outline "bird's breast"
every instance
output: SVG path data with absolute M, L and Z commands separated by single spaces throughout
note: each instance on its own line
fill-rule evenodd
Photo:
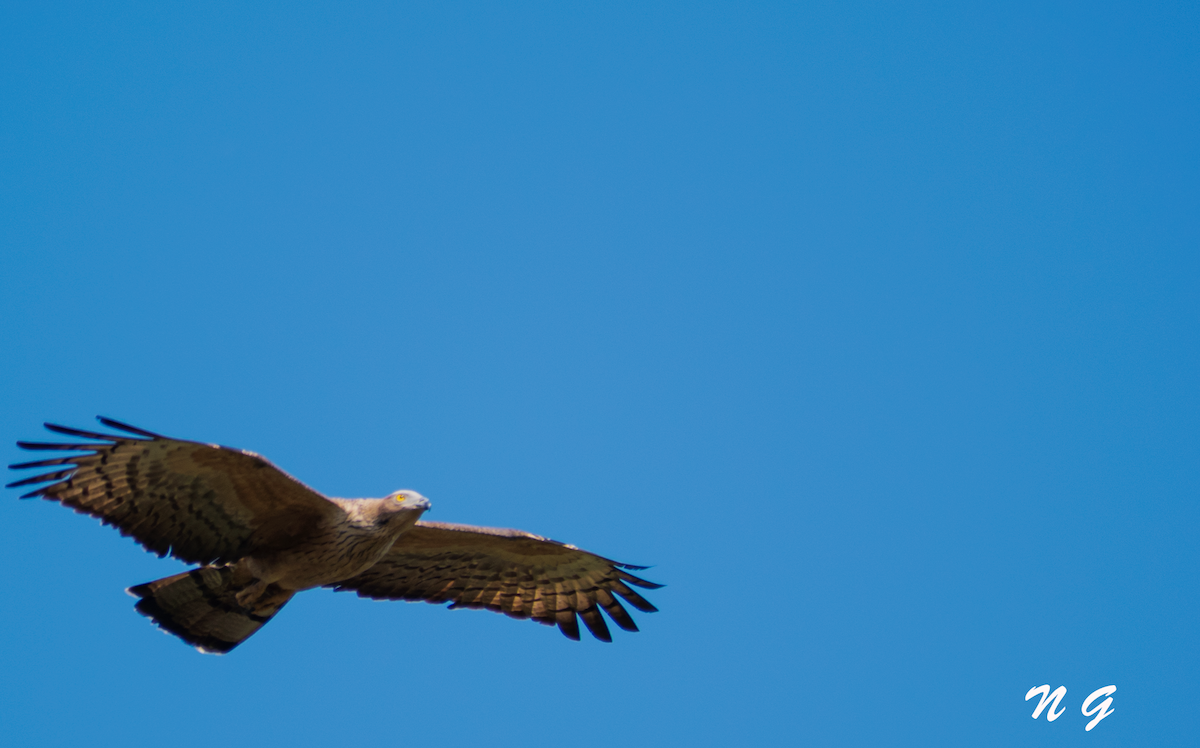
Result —
M 399 534 L 387 528 L 364 526 L 344 523 L 316 536 L 305 542 L 267 558 L 259 559 L 259 567 L 269 571 L 262 578 L 269 576 L 282 587 L 297 591 L 326 585 L 352 577 L 371 567 L 390 550 Z

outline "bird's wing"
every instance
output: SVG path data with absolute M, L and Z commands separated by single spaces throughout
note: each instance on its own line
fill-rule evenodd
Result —
M 340 508 L 256 454 L 224 447 L 168 438 L 101 417 L 102 424 L 133 436 L 96 433 L 47 424 L 49 431 L 91 441 L 87 443 L 17 443 L 22 449 L 80 451 L 84 454 L 11 465 L 11 469 L 50 468 L 49 472 L 11 483 L 10 487 L 49 482 L 21 498 L 42 497 L 97 517 L 161 556 L 169 554 L 189 563 L 230 562 L 254 550 L 283 547 L 302 539 L 324 521 L 336 521 L 343 513 Z
M 651 589 L 662 587 L 624 571 L 645 568 L 621 564 L 565 544 L 521 531 L 421 521 L 401 535 L 387 555 L 367 571 L 331 586 L 338 590 L 351 590 L 370 598 L 452 603 L 451 608 L 485 608 L 516 618 L 530 618 L 547 625 L 557 625 L 566 637 L 579 640 L 578 615 L 597 639 L 612 641 L 600 608 L 623 630 L 638 631 L 617 595 L 642 612 L 657 610 L 629 586 Z

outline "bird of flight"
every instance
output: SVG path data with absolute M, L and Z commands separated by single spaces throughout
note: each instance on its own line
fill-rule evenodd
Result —
M 17 442 L 22 449 L 85 452 L 74 455 L 10 465 L 14 469 L 50 469 L 44 473 L 10 483 L 9 487 L 46 483 L 21 498 L 42 497 L 98 518 L 160 556 L 169 555 L 200 567 L 128 589 L 140 599 L 135 608 L 167 631 L 207 653 L 226 653 L 254 634 L 299 591 L 326 586 L 371 598 L 449 603 L 451 608 L 483 608 L 557 627 L 569 638 L 579 640 L 578 616 L 597 640 L 612 641 L 602 610 L 623 630 L 638 631 L 618 597 L 642 612 L 657 610 L 630 586 L 651 589 L 661 587 L 627 572 L 646 568 L 615 562 L 571 546 L 518 530 L 418 521 L 430 502 L 412 490 L 400 490 L 380 499 L 326 498 L 252 452 L 170 438 L 102 417 L 100 423 L 123 434 L 96 433 L 46 423 L 48 431 L 90 441 L 82 443 Z

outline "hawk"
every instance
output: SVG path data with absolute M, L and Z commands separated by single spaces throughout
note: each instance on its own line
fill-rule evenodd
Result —
M 63 443 L 17 442 L 20 449 L 85 452 L 74 455 L 10 465 L 14 469 L 51 469 L 7 485 L 11 487 L 47 483 L 20 498 L 42 497 L 96 517 L 160 556 L 170 555 L 199 568 L 129 588 L 139 600 L 136 610 L 202 652 L 227 653 L 259 630 L 298 592 L 322 586 L 377 599 L 451 603 L 450 608 L 486 609 L 558 627 L 569 639 L 579 640 L 579 617 L 595 638 L 609 643 L 611 637 L 601 609 L 624 631 L 639 630 L 619 599 L 646 613 L 657 610 L 631 587 L 654 589 L 661 587 L 628 572 L 646 568 L 617 562 L 547 538 L 517 530 L 420 521 L 430 502 L 414 490 L 400 490 L 380 499 L 343 499 L 323 496 L 253 452 L 167 437 L 99 416 L 101 424 L 122 434 L 96 433 L 45 423 L 47 430 L 89 442 Z

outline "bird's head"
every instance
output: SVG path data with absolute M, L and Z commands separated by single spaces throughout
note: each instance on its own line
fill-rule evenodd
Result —
M 385 497 L 380 508 L 381 518 L 389 524 L 400 522 L 409 525 L 416 522 L 422 514 L 430 508 L 429 500 L 416 491 L 405 489 L 394 492 Z

